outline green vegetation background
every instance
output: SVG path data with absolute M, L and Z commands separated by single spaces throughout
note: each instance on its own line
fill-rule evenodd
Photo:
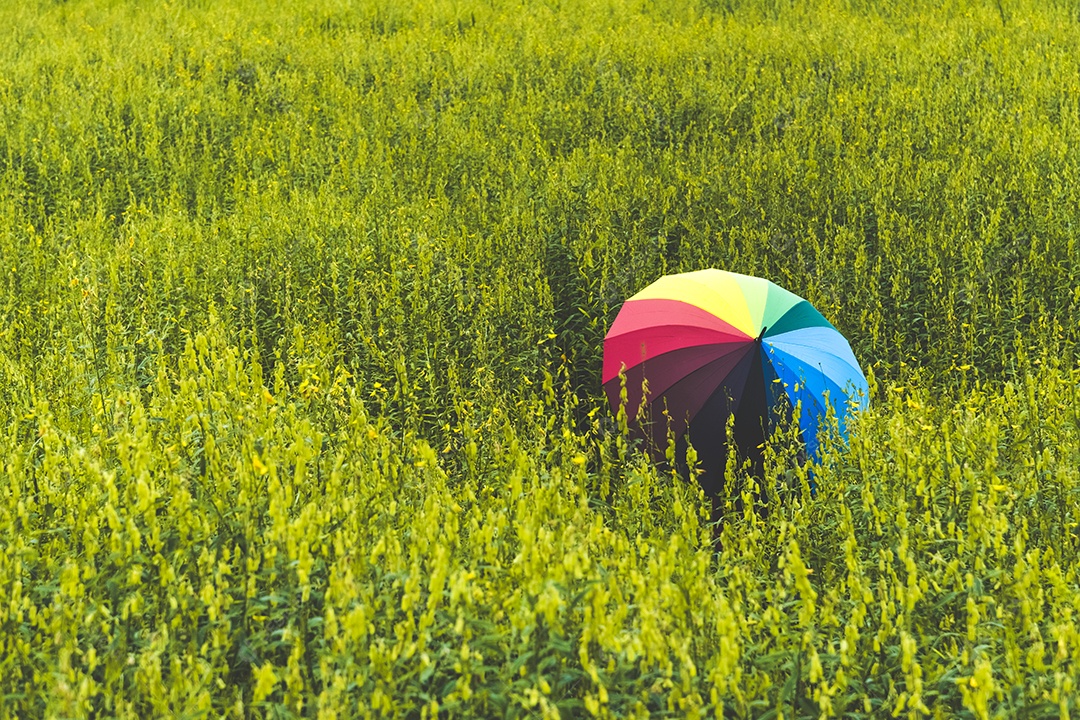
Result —
M 1069 717 L 1080 711 L 1080 372 L 1077 368 L 1080 308 L 1080 9 L 1074 3 L 689 0 L 143 3 L 79 0 L 0 7 L 0 717 L 629 717 Z M 848 338 L 871 377 L 872 407 L 854 427 L 849 449 L 829 446 L 813 500 L 783 441 L 768 450 L 772 510 L 764 518 L 729 501 L 718 555 L 699 491 L 644 459 L 610 418 L 598 386 L 603 334 L 623 299 L 661 274 L 711 266 L 768 277 L 812 301 Z

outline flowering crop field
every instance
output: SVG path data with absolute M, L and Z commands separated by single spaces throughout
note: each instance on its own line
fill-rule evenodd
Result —
M 311 717 L 1071 718 L 1080 715 L 1080 6 L 1066 0 L 925 1 L 801 0 L 311 0 L 307 2 L 42 0 L 0 7 L 0 718 Z M 784 428 L 767 446 L 764 478 L 735 467 L 715 525 L 698 486 L 650 460 L 608 408 L 599 384 L 603 337 L 624 299 L 663 274 L 707 267 L 764 276 L 809 299 L 849 339 L 870 380 L 871 402 L 844 441 L 827 441 L 818 467 L 801 467 Z M 764 509 L 749 502 L 755 483 L 768 490 Z

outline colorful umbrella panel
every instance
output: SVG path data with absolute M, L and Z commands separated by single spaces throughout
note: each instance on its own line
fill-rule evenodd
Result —
M 831 405 L 843 435 L 849 413 L 867 404 L 867 382 L 845 338 L 807 301 L 764 279 L 712 269 L 662 277 L 626 301 L 605 338 L 603 384 L 613 408 L 618 409 L 622 380 L 619 373 L 625 373 L 629 415 L 643 404 L 653 412 L 650 433 L 659 448 L 665 445 L 668 422 L 677 437 L 688 431 L 705 468 L 723 460 L 728 417 L 734 415 L 733 438 L 738 448 L 757 448 L 768 434 L 769 426 L 779 415 L 798 407 L 798 421 L 808 456 L 816 458 L 820 444 L 819 425 Z M 647 381 L 647 393 L 642 393 L 643 381 Z

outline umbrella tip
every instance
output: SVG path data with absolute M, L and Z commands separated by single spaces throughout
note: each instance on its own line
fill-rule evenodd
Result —
M 769 327 L 766 325 L 767 326 L 763 326 L 757 338 L 756 337 L 756 342 L 760 343 L 762 340 L 763 336 Z

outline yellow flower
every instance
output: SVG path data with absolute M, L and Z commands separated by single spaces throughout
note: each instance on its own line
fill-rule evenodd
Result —
M 257 703 L 261 702 L 272 693 L 277 683 L 277 680 L 272 663 L 266 663 L 256 670 L 255 676 L 255 687 L 253 693 L 253 703 Z

